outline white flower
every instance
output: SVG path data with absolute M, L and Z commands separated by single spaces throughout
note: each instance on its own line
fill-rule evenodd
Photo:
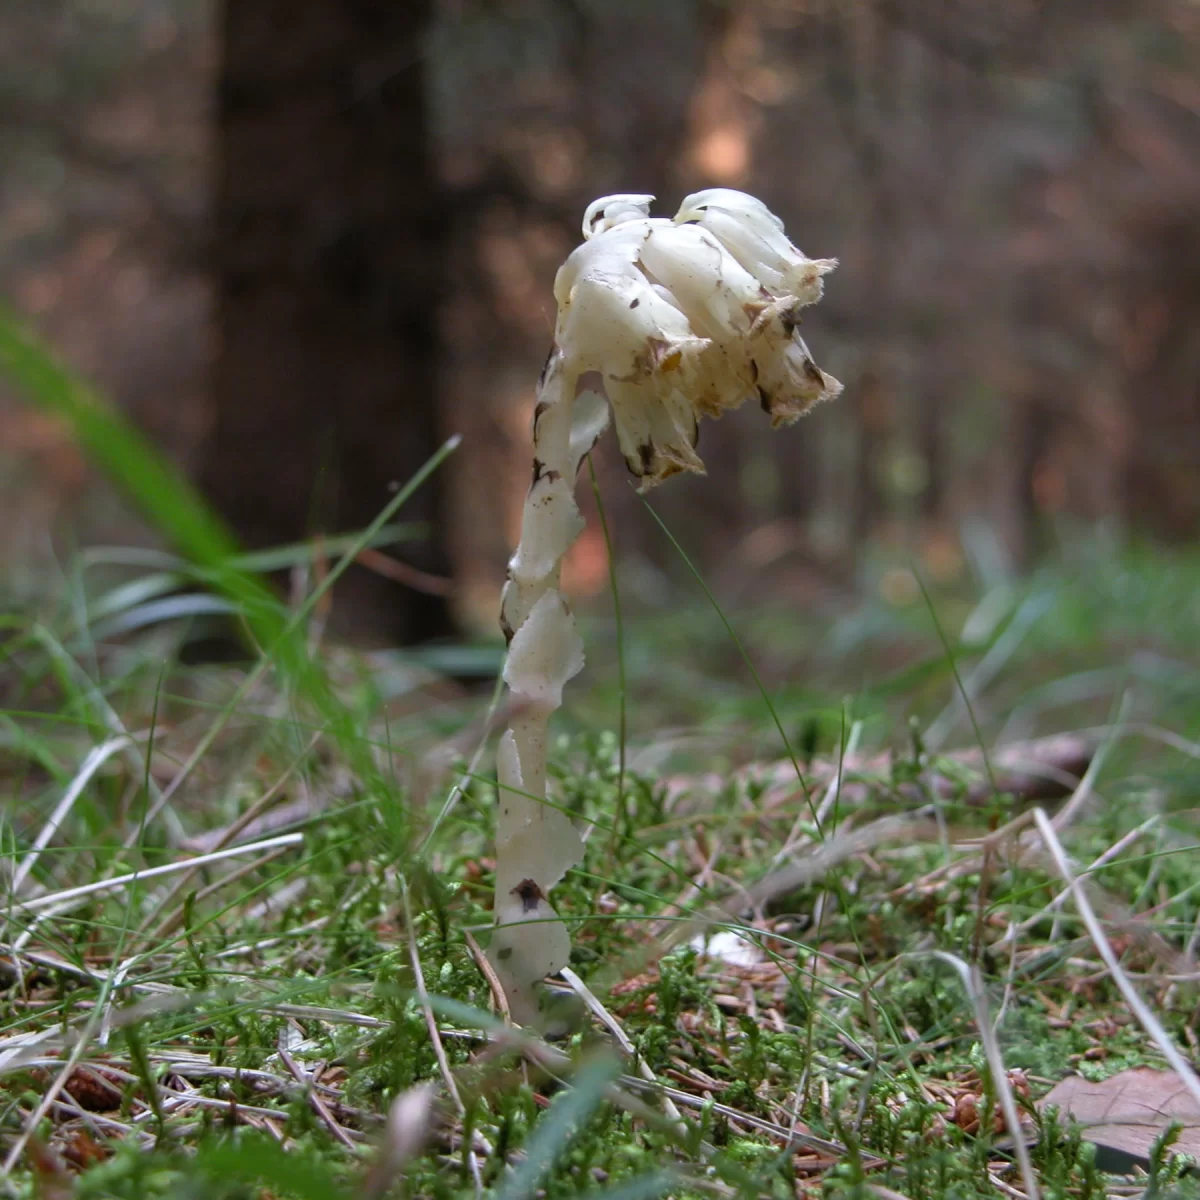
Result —
M 835 267 L 835 260 L 808 260 L 785 236 L 781 222 L 756 198 L 723 188 L 688 196 L 674 221 L 647 216 L 651 197 L 633 194 L 604 197 L 590 204 L 584 219 L 585 242 L 565 262 L 554 283 L 559 312 L 555 336 L 567 370 L 574 371 L 582 389 L 597 387 L 610 402 L 622 452 L 631 471 L 649 488 L 680 471 L 704 472 L 695 450 L 701 416 L 717 417 L 755 397 L 776 425 L 789 423 L 842 388 L 817 368 L 797 330 L 800 309 L 820 299 L 823 276 Z
M 786 239 L 780 222 L 760 202 L 740 193 L 716 189 L 689 197 L 674 221 L 649 216 L 650 195 L 605 196 L 589 206 L 583 221 L 584 243 L 571 254 L 556 276 L 556 341 L 540 378 L 533 422 L 533 476 L 522 514 L 522 529 L 502 598 L 501 625 L 510 643 L 504 677 L 517 704 L 497 757 L 499 798 L 494 934 L 488 951 L 517 1021 L 526 1023 L 538 1014 L 539 980 L 568 963 L 571 941 L 547 894 L 583 856 L 583 842 L 569 815 L 548 799 L 546 759 L 550 717 L 561 704 L 564 685 L 583 668 L 583 646 L 560 584 L 562 559 L 585 525 L 573 495 L 579 465 L 612 416 L 627 464 L 646 489 L 681 471 L 705 472 L 695 449 L 701 416 L 717 417 L 754 396 L 776 425 L 792 421 L 820 400 L 836 395 L 841 385 L 817 369 L 797 331 L 800 309 L 821 297 L 821 276 L 836 265 L 830 260 L 808 260 Z

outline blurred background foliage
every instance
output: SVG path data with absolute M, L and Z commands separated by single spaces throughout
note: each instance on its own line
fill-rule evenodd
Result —
M 664 213 L 700 186 L 737 186 L 764 197 L 805 252 L 842 260 L 805 332 L 820 363 L 847 384 L 844 398 L 776 436 L 753 410 L 703 430 L 709 478 L 675 480 L 651 501 L 726 604 L 834 609 L 853 597 L 896 609 L 921 601 L 910 562 L 945 588 L 1082 557 L 1081 540 L 1183 542 L 1195 536 L 1200 497 L 1200 4 L 1183 0 L 467 0 L 2 0 L 0 21 L 0 292 L 193 477 L 252 548 L 364 527 L 450 432 L 463 433 L 463 445 L 404 514 L 429 534 L 339 582 L 333 620 L 341 633 L 372 644 L 495 631 L 496 602 L 526 488 L 533 384 L 553 330 L 552 274 L 575 243 L 585 203 L 606 191 L 654 191 Z M 7 593 L 32 596 L 75 544 L 150 540 L 55 422 L 24 407 L 0 384 L 0 560 Z M 653 608 L 671 596 L 683 569 L 606 442 L 595 457 L 626 595 Z M 569 561 L 568 584 L 581 599 L 607 589 L 605 542 L 588 495 L 589 528 Z

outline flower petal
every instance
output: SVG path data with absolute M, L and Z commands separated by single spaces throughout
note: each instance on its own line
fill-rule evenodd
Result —
M 656 197 L 646 194 L 615 194 L 594 200 L 585 211 L 582 226 L 583 237 L 587 240 L 607 231 L 618 224 L 648 217 L 650 205 Z
M 805 306 L 820 300 L 823 288 L 822 277 L 837 267 L 836 259 L 810 260 L 784 234 L 783 222 L 758 199 L 738 191 L 717 188 L 687 196 L 675 218 L 676 223 L 692 222 L 712 233 L 738 262 L 776 296 L 791 295 Z

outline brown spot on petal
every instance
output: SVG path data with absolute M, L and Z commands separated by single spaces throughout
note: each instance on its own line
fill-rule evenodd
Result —
M 642 444 L 638 449 L 638 453 L 641 463 L 641 474 L 649 473 L 655 454 L 655 449 L 652 443 Z
M 511 894 L 515 895 L 520 899 L 524 913 L 532 913 L 537 911 L 539 903 L 545 899 L 544 893 L 537 883 L 531 877 L 523 880 L 511 890 Z
M 803 365 L 804 374 L 815 383 L 823 389 L 825 385 L 825 378 L 823 374 L 811 359 L 805 358 Z
M 631 310 L 637 308 L 640 303 L 640 298 L 636 298 L 631 301 L 629 307 Z
M 531 494 L 541 480 L 546 480 L 550 485 L 561 478 L 561 473 L 555 470 L 546 468 L 543 461 L 535 457 L 533 461 L 533 476 L 530 488 Z M 547 502 L 550 497 L 542 497 L 537 503 Z
M 760 385 L 757 390 L 762 410 L 767 414 L 771 414 L 771 397 L 765 388 Z

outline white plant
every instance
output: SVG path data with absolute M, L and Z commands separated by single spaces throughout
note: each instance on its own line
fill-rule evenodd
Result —
M 517 703 L 516 715 L 500 743 L 495 922 L 489 954 L 506 991 L 514 1019 L 526 1023 L 538 1014 L 538 981 L 568 964 L 570 936 L 547 899 L 549 892 L 582 857 L 582 840 L 570 817 L 547 801 L 546 763 L 549 719 L 561 703 L 562 687 L 584 667 L 583 644 L 559 585 L 562 559 L 585 525 L 573 493 L 579 466 L 613 416 L 622 453 L 643 491 L 682 471 L 705 473 L 696 449 L 699 423 L 756 398 L 775 427 L 790 423 L 842 388 L 816 366 L 797 330 L 801 308 L 820 300 L 823 279 L 837 260 L 807 258 L 786 238 L 781 221 L 754 197 L 722 188 L 689 195 L 673 220 L 648 217 L 651 195 L 614 195 L 594 201 L 584 214 L 583 243 L 566 260 L 554 281 L 558 312 L 554 344 L 540 378 L 533 422 L 533 480 L 524 504 L 520 542 L 511 560 L 501 608 L 501 625 L 510 645 L 504 675 Z

